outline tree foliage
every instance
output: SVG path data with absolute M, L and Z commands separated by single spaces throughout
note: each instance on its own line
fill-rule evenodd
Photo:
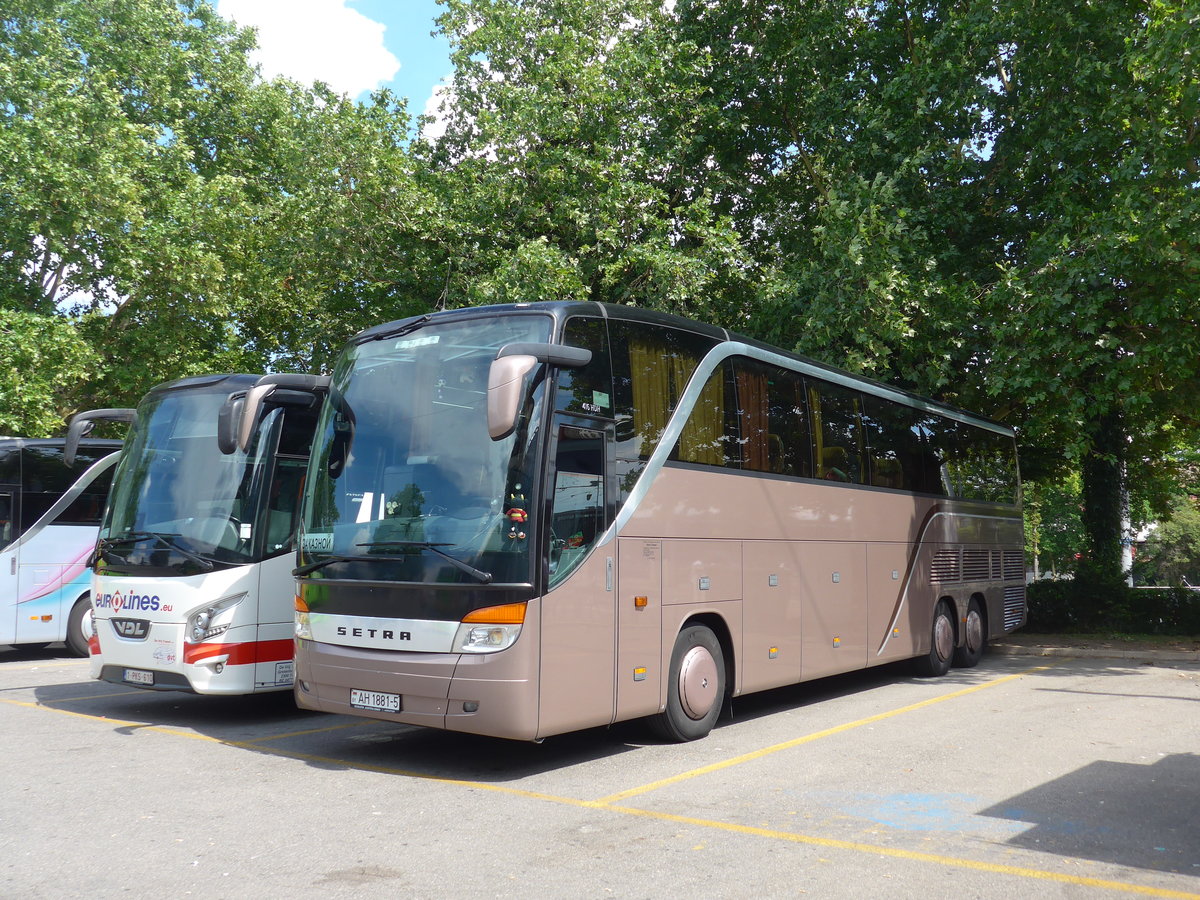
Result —
M 51 420 L 22 418 L 29 403 L 68 412 L 78 403 L 108 406 L 131 402 L 156 382 L 199 372 L 318 366 L 353 330 L 412 305 L 414 296 L 427 294 L 429 278 L 393 274 L 432 269 L 409 251 L 435 219 L 403 146 L 409 120 L 404 107 L 385 98 L 361 107 L 318 86 L 312 90 L 281 80 L 263 82 L 248 61 L 254 34 L 236 29 L 200 0 L 12 0 L 0 19 L 0 307 L 30 313 L 76 328 L 78 341 L 55 344 L 65 354 L 86 345 L 100 359 L 85 367 L 86 355 L 71 360 L 72 371 L 86 369 L 86 383 L 61 396 L 34 373 L 20 372 L 0 404 L 15 421 L 37 421 L 43 433 Z M 388 237 L 388 253 L 369 256 L 375 235 Z M 403 298 L 379 285 L 404 281 Z
M 1055 0 L 969 4 L 948 0 L 448 0 L 439 25 L 451 40 L 455 72 L 442 138 L 415 138 L 406 105 L 385 92 L 360 105 L 323 89 L 260 80 L 246 59 L 254 37 L 223 22 L 200 0 L 10 0 L 0 20 L 0 292 L 8 336 L 50 321 L 45 335 L 70 371 L 94 373 L 70 394 L 28 377 L 0 401 L 9 412 L 36 395 L 44 408 L 69 409 L 75 396 L 127 401 L 154 381 L 209 369 L 322 366 L 345 336 L 368 324 L 437 307 L 553 299 L 593 299 L 663 308 L 727 326 L 1000 418 L 1018 427 L 1027 474 L 1044 484 L 1040 504 L 1073 472 L 1081 473 L 1083 551 L 1111 575 L 1118 552 L 1126 482 L 1137 508 L 1168 509 L 1183 449 L 1199 442 L 1200 363 L 1194 349 L 1200 280 L 1200 83 L 1194 39 L 1200 24 L 1198 0 Z

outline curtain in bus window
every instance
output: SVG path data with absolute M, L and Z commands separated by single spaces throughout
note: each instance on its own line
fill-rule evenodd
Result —
M 772 438 L 778 439 L 770 430 L 767 384 L 767 375 L 761 368 L 747 361 L 739 360 L 736 371 L 737 397 L 745 467 L 755 471 L 778 471 L 772 464 Z M 782 451 L 776 456 L 782 465 Z
M 633 419 L 635 432 L 640 440 L 638 455 L 647 459 L 656 447 L 698 361 L 695 357 L 647 338 L 635 337 L 629 343 L 629 360 L 632 373 Z
M 676 454 L 672 457 L 683 461 L 724 467 L 727 463 L 726 444 L 725 369 L 723 365 L 709 377 L 682 430 Z M 733 453 L 737 452 L 736 438 L 728 443 Z
M 608 324 L 611 338 L 614 412 L 617 423 L 617 459 L 648 459 L 657 445 L 667 422 L 699 361 L 715 343 L 714 339 L 677 329 L 660 328 L 636 322 L 613 320 Z

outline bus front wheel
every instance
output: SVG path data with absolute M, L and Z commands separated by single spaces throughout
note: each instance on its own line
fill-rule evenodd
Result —
M 702 625 L 692 625 L 682 630 L 676 639 L 671 658 L 666 709 L 651 721 L 655 729 L 662 737 L 679 742 L 696 740 L 705 736 L 711 731 L 721 711 L 725 690 L 725 665 L 721 646 L 713 631 Z
M 937 604 L 933 615 L 930 650 L 924 655 L 915 659 L 917 674 L 927 677 L 936 677 L 944 675 L 949 671 L 955 650 L 955 630 L 950 605 L 944 600 Z
M 88 644 L 92 626 L 92 609 L 90 597 L 85 596 L 75 603 L 69 615 L 65 642 L 70 651 L 77 656 L 85 657 L 89 655 Z

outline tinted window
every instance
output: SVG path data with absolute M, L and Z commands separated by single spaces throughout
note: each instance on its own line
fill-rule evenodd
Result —
M 106 470 L 93 480 L 75 500 L 54 519 L 54 524 L 65 525 L 81 525 L 100 526 L 109 489 L 116 466 Z
M 613 352 L 614 405 L 617 421 L 617 456 L 624 459 L 648 459 L 657 445 L 668 421 L 700 360 L 717 343 L 714 339 L 683 331 L 614 320 L 609 323 Z
M 810 408 L 813 424 L 813 449 L 817 478 L 847 483 L 866 483 L 868 470 L 864 462 L 864 448 L 859 414 L 861 402 L 859 393 L 822 381 L 809 381 Z
M 63 447 L 25 447 L 23 467 L 24 483 L 20 513 L 22 533 L 33 525 L 75 482 L 79 476 L 99 458 L 107 453 L 81 449 L 77 455 L 75 465 L 69 469 L 63 462 Z M 107 472 L 100 486 L 92 487 L 56 520 L 57 524 L 98 524 L 103 508 L 111 475 Z M 98 497 L 98 508 L 93 512 Z
M 743 467 L 751 470 L 811 478 L 812 470 L 803 378 L 797 373 L 748 359 L 739 359 L 734 366 L 738 400 L 737 415 L 743 451 Z
M 955 423 L 957 439 L 953 457 L 944 466 L 956 497 L 983 501 L 1013 503 L 1016 499 L 1017 474 L 1013 441 L 1003 435 L 961 423 Z
M 918 411 L 912 407 L 864 394 L 863 403 L 863 420 L 867 443 L 870 474 L 869 483 L 875 486 L 917 491 L 927 490 L 930 483 L 925 474 L 925 452 L 918 423 Z
M 0 483 L 20 484 L 20 451 L 16 449 L 0 450 Z
M 592 361 L 582 368 L 563 368 L 559 370 L 556 408 L 584 415 L 609 418 L 613 417 L 612 380 L 606 323 L 603 319 L 580 317 L 569 319 L 564 330 L 564 343 L 570 346 L 592 350 Z
M 13 493 L 8 491 L 0 491 L 0 551 L 8 546 L 15 538 L 15 531 L 13 519 Z
M 675 460 L 722 467 L 740 468 L 742 464 L 742 451 L 739 440 L 739 429 L 732 366 L 727 360 L 708 378 L 683 428 L 679 439 L 669 458 Z

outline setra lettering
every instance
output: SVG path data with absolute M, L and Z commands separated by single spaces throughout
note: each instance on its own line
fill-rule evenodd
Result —
M 349 636 L 358 638 L 365 637 L 372 639 L 411 641 L 411 632 L 405 631 L 396 632 L 390 629 L 381 629 L 357 627 L 337 626 L 336 631 L 337 635 L 341 637 Z

